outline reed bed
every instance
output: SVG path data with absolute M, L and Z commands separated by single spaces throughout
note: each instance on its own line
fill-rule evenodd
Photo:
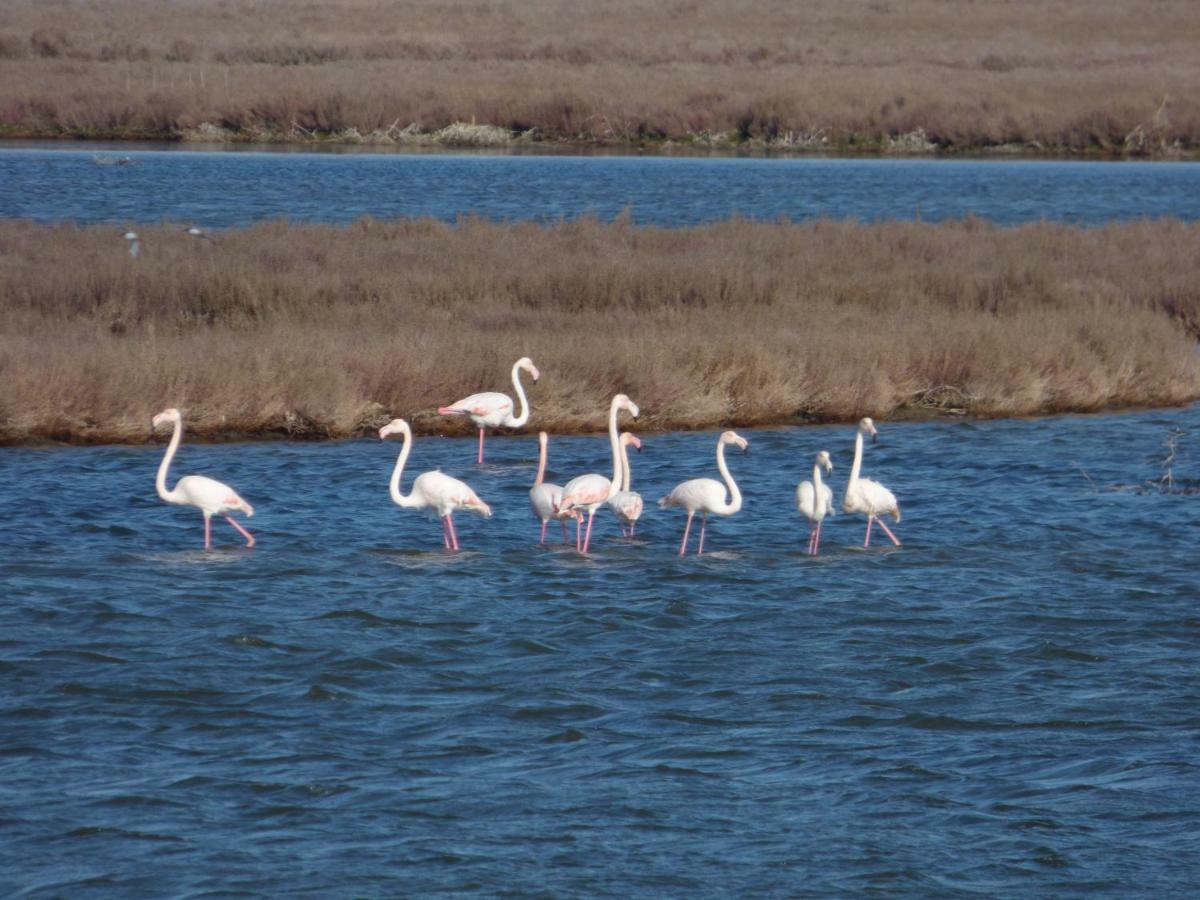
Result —
M 1200 227 L 1163 219 L 1086 230 L 1048 223 L 1003 230 L 976 220 L 942 224 L 765 223 L 737 220 L 683 231 L 583 220 L 547 227 L 465 219 L 452 226 L 431 220 L 361 221 L 346 227 L 268 223 L 199 240 L 168 224 L 142 229 L 142 256 L 132 259 L 118 229 L 0 221 L 0 441 L 145 441 L 150 415 L 171 404 L 184 409 L 191 431 L 206 436 L 338 437 L 368 433 L 394 415 L 409 417 L 419 432 L 464 433 L 468 424 L 436 417 L 435 408 L 477 390 L 505 390 L 512 361 L 530 354 L 544 374 L 531 392 L 535 413 L 530 427 L 562 432 L 600 429 L 610 394 L 625 390 L 643 406 L 642 430 L 758 425 L 944 412 L 1001 416 L 1186 403 L 1200 395 L 1196 337 L 1200 324 Z
M 163 137 L 207 140 L 324 140 L 490 146 L 519 140 L 775 147 L 794 150 L 965 151 L 1004 147 L 1047 152 L 1170 155 L 1200 148 L 1199 5 L 1191 0 L 902 0 L 676 0 L 659 4 L 630 0 L 572 4 L 548 0 L 211 0 L 7 0 L 0 21 L 0 136 Z

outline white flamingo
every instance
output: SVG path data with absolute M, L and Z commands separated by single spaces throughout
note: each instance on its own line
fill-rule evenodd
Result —
M 891 514 L 899 523 L 901 516 L 896 499 L 892 492 L 875 480 L 859 478 L 863 452 L 863 435 L 868 433 L 875 439 L 877 430 L 871 418 L 865 417 L 859 423 L 856 436 L 854 460 L 843 498 L 843 511 L 849 513 L 860 513 L 868 516 L 864 548 L 869 546 L 872 526 L 876 521 L 896 546 L 900 546 L 900 542 L 880 516 Z
M 205 550 L 211 549 L 211 517 L 215 514 L 222 514 L 232 526 L 246 538 L 247 547 L 254 547 L 255 539 L 251 533 L 230 516 L 229 512 L 240 511 L 251 517 L 254 513 L 253 507 L 239 496 L 231 487 L 206 476 L 190 475 L 180 478 L 173 490 L 168 491 L 166 485 L 169 468 L 182 440 L 183 425 L 180 411 L 175 408 L 169 408 L 153 417 L 152 430 L 166 423 L 173 423 L 174 431 L 165 455 L 158 469 L 156 480 L 156 489 L 159 497 L 169 503 L 194 506 L 200 509 L 204 517 Z
M 828 452 L 823 450 L 818 453 L 814 463 L 812 481 L 805 481 L 798 485 L 796 492 L 797 509 L 810 521 L 811 528 L 808 549 L 809 556 L 818 554 L 821 527 L 824 517 L 834 515 L 833 493 L 829 486 L 823 483 L 821 472 L 822 467 L 828 473 L 832 473 L 833 466 Z
M 123 234 L 123 238 L 128 242 L 129 252 L 132 258 L 137 259 L 140 253 L 140 238 L 138 234 L 132 231 L 128 231 Z
M 631 490 L 631 469 L 629 461 L 628 448 L 632 444 L 639 452 L 643 444 L 636 435 L 627 432 L 620 434 L 620 442 L 622 457 L 622 478 L 621 489 L 607 501 L 621 525 L 623 536 L 633 537 L 636 524 L 643 512 L 644 504 L 642 496 L 638 493 Z
M 561 514 L 557 511 L 562 495 L 563 490 L 561 486 L 543 481 L 547 462 L 548 434 L 543 431 L 538 434 L 539 444 L 539 464 L 534 484 L 529 493 L 530 503 L 534 513 L 541 523 L 540 543 L 544 544 L 549 520 L 558 519 L 562 527 L 564 544 L 567 540 L 565 519 L 570 518 L 578 519 L 579 514 L 573 511 Z
M 685 554 L 693 517 L 698 510 L 703 513 L 701 532 L 697 554 L 702 554 L 708 513 L 729 516 L 738 512 L 742 505 L 742 496 L 725 463 L 724 449 L 727 444 L 735 444 L 746 452 L 749 442 L 732 431 L 726 431 L 719 438 L 716 452 L 718 468 L 724 480 L 724 484 L 710 478 L 694 479 L 681 483 L 659 501 L 659 506 L 665 508 L 678 506 L 687 510 L 687 520 L 680 550 L 680 557 Z M 729 501 L 726 500 L 726 487 L 728 487 Z
M 589 547 L 592 522 L 596 509 L 615 495 L 621 485 L 622 465 L 622 455 L 618 440 L 617 416 L 620 409 L 626 409 L 635 419 L 641 414 L 637 404 L 624 394 L 614 395 L 610 404 L 609 421 L 609 433 L 613 464 L 613 475 L 611 479 L 598 474 L 588 474 L 574 478 L 564 486 L 559 511 L 563 513 L 573 510 L 586 511 L 588 515 L 586 535 L 580 545 L 580 526 L 577 518 L 577 550 L 586 553 Z
M 465 509 L 487 517 L 491 517 L 491 509 L 467 484 L 437 471 L 424 472 L 414 480 L 410 493 L 406 496 L 400 492 L 400 480 L 412 443 L 412 434 L 409 424 L 402 419 L 395 419 L 380 429 L 379 436 L 385 440 L 391 433 L 403 434 L 404 442 L 396 462 L 389 484 L 389 492 L 392 499 L 398 506 L 405 508 L 430 509 L 442 520 L 445 549 L 458 550 L 459 546 L 452 519 L 455 510 Z
M 438 407 L 439 415 L 466 415 L 479 429 L 479 445 L 477 463 L 483 464 L 485 428 L 508 427 L 517 428 L 525 425 L 529 421 L 530 410 L 524 390 L 519 378 L 520 371 L 524 370 L 530 373 L 535 383 L 540 377 L 538 369 L 528 357 L 523 357 L 513 365 L 511 375 L 513 384 L 521 405 L 521 414 L 513 417 L 514 403 L 508 395 L 497 392 L 485 392 L 473 394 L 448 406 Z

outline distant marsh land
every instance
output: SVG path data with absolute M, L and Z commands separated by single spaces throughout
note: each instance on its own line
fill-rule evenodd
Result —
M 191 433 L 215 437 L 283 435 L 320 438 L 367 434 L 394 415 L 409 417 L 419 432 L 464 434 L 470 425 L 438 418 L 435 408 L 477 390 L 510 390 L 507 373 L 517 356 L 531 355 L 544 375 L 530 390 L 534 413 L 530 428 L 573 433 L 601 428 L 609 396 L 624 390 L 643 407 L 639 431 L 955 413 L 987 417 L 1186 403 L 1199 397 L 1200 226 L 1165 219 L 1084 229 L 1049 223 L 1002 229 L 977 220 L 943 223 L 758 223 L 740 220 L 680 231 L 583 220 L 548 227 L 464 219 L 454 226 L 431 220 L 360 221 L 347 227 L 267 223 L 198 240 L 169 225 L 143 228 L 141 258 L 132 259 L 118 229 L 0 221 L 0 441 L 144 442 L 150 416 L 169 404 L 183 408 Z
M 421 146 L 502 146 L 520 142 L 776 149 L 803 152 L 1021 152 L 1154 156 L 1192 156 L 1200 146 L 1200 4 L 1190 0 L 871 0 L 687 0 L 568 3 L 547 0 L 193 0 L 6 0 L 0 19 L 0 136 L 263 141 L 334 141 Z

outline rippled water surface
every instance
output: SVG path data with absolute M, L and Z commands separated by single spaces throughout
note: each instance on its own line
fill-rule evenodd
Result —
M 461 554 L 442 552 L 437 522 L 392 505 L 385 490 L 397 443 L 184 445 L 175 475 L 198 471 L 228 480 L 256 505 L 257 548 L 245 551 L 228 525 L 215 525 L 217 549 L 202 552 L 200 515 L 154 497 L 160 447 L 0 450 L 0 685 L 0 886 L 32 896 L 310 892 L 319 895 L 492 894 L 682 896 L 1181 895 L 1195 882 L 1200 809 L 1196 497 L 1110 490 L 1156 476 L 1170 428 L 1200 431 L 1200 412 L 1193 410 L 1003 422 L 884 423 L 864 467 L 900 496 L 904 547 L 861 547 L 863 523 L 841 515 L 827 523 L 822 556 L 808 559 L 791 495 L 821 447 L 833 451 L 838 496 L 849 469 L 852 428 L 745 430 L 752 449 L 730 461 L 748 496 L 744 511 L 711 524 L 705 557 L 676 557 L 681 515 L 652 508 L 636 541 L 625 541 L 604 515 L 589 558 L 557 545 L 540 548 L 526 498 L 537 446 L 530 435 L 494 439 L 481 469 L 471 439 L 417 439 L 412 471 L 436 467 L 469 480 L 496 509 L 493 519 L 460 518 Z M 634 484 L 653 499 L 681 479 L 713 473 L 714 433 L 645 435 Z M 551 468 L 558 481 L 607 465 L 603 437 L 551 439 Z M 1195 471 L 1186 436 L 1173 468 L 1176 478 Z
M 552 221 L 589 214 L 608 220 L 627 210 L 636 223 L 676 226 L 722 220 L 736 214 L 759 219 L 833 217 L 872 221 L 889 218 L 938 220 L 975 214 L 1006 225 L 1045 219 L 1087 224 L 1166 214 L 1194 221 L 1200 213 L 1200 165 L 1193 163 L 720 158 L 704 157 L 512 156 L 150 151 L 122 147 L 110 150 L 0 149 L 0 216 L 60 221 L 132 223 L 166 219 L 222 228 L 276 217 L 341 223 L 362 217 L 430 216 L 450 221 L 469 212 L 493 219 Z

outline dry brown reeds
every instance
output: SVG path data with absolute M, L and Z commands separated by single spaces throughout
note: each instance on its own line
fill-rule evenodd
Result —
M 536 426 L 563 432 L 600 427 L 607 397 L 620 389 L 636 397 L 646 415 L 645 429 L 848 419 L 930 408 L 996 416 L 1188 402 L 1200 395 L 1195 337 L 1200 324 L 1200 227 L 1164 219 L 1083 230 L 1049 223 L 1004 230 L 975 220 L 946 224 L 760 223 L 739 220 L 688 230 L 663 230 L 585 220 L 548 227 L 464 220 L 454 227 L 433 221 L 361 221 L 346 227 L 273 223 L 221 233 L 210 244 L 167 225 L 144 229 L 141 258 L 131 259 L 118 229 L 0 221 L 0 440 L 144 441 L 149 415 L 170 404 L 185 408 L 193 433 L 340 436 L 364 432 L 395 414 L 411 417 L 420 431 L 455 429 L 432 410 L 477 389 L 503 389 L 513 359 L 528 353 L 545 374 L 532 392 Z
M 616 143 L 669 141 L 722 146 L 752 143 L 799 150 L 954 151 L 1009 147 L 1056 152 L 1171 154 L 1200 148 L 1199 5 L 1192 0 L 903 0 L 732 0 L 612 1 L 598 4 L 532 0 L 196 0 L 180 4 L 149 0 L 7 0 L 0 21 L 0 135 L 288 140 L 439 141 L 456 122 L 490 126 L 489 140 L 528 133 L 532 139 Z

